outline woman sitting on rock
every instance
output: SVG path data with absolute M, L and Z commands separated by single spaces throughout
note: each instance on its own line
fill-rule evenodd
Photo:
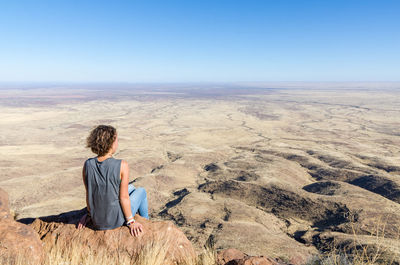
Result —
M 129 184 L 129 167 L 127 162 L 123 160 L 111 157 L 116 151 L 118 147 L 118 136 L 115 128 L 111 126 L 100 125 L 92 130 L 87 140 L 87 145 L 97 156 L 86 160 L 84 164 L 82 174 L 83 180 L 86 190 L 87 213 L 79 221 L 78 228 L 81 229 L 91 220 L 95 228 L 101 230 L 113 229 L 121 226 L 125 224 L 130 228 L 131 235 L 137 236 L 144 230 L 140 223 L 136 222 L 133 216 L 138 212 L 140 216 L 144 217 L 148 219 L 148 208 L 147 195 L 144 188 L 136 188 L 131 184 Z

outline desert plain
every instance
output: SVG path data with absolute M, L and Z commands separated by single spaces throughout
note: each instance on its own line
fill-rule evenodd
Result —
M 151 220 L 171 220 L 180 227 L 197 249 L 210 242 L 218 249 L 237 248 L 251 255 L 265 255 L 287 259 L 306 260 L 309 256 L 334 247 L 340 249 L 356 244 L 367 246 L 397 260 L 400 254 L 400 83 L 237 83 L 232 84 L 114 84 L 2 85 L 0 91 L 0 187 L 8 192 L 15 219 L 27 222 L 31 218 L 58 214 L 85 207 L 85 193 L 81 172 L 85 159 L 96 156 L 85 146 L 85 140 L 92 128 L 102 123 L 117 127 L 120 148 L 113 157 L 126 160 L 130 166 L 130 178 L 136 187 L 143 187 L 147 190 Z

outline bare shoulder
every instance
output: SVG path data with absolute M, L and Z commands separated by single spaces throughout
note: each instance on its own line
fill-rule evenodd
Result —
M 121 160 L 121 167 L 128 167 L 128 162 L 124 160 Z
M 129 170 L 129 166 L 127 162 L 128 161 L 122 160 L 121 161 L 121 169 L 120 167 L 121 174 L 127 173 Z

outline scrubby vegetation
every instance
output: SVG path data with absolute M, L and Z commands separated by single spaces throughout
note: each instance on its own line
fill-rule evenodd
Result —
M 372 241 L 370 242 L 363 242 L 363 237 L 356 233 L 357 229 L 357 223 L 352 219 L 351 225 L 353 233 L 353 239 L 347 244 L 339 244 L 334 240 L 331 245 L 330 250 L 318 255 L 313 256 L 308 260 L 307 265 L 364 265 L 381 264 L 390 265 L 394 264 L 398 265 L 399 256 L 393 253 L 387 243 L 385 245 L 385 230 L 387 223 L 380 218 L 378 218 L 376 225 L 375 232 L 371 233 Z M 400 227 L 398 230 L 397 241 L 400 236 Z M 400 246 L 390 246 L 396 248 L 400 248 Z
M 166 245 L 169 240 L 162 240 L 160 241 L 154 241 L 146 245 L 139 251 L 137 255 L 126 255 L 127 253 L 112 254 L 106 251 L 93 249 L 87 246 L 80 245 L 75 242 L 64 243 L 60 243 L 50 246 L 45 246 L 45 255 L 44 259 L 39 265 L 99 265 L 99 264 L 112 265 L 129 265 L 133 264 L 138 265 L 164 265 L 169 258 Z M 217 264 L 216 257 L 216 253 L 215 249 L 206 246 L 201 254 L 196 259 L 188 258 L 176 263 L 178 265 L 213 265 Z M 20 265 L 38 265 L 38 264 L 28 260 L 22 255 L 21 255 L 13 259 L 9 258 L 4 258 L 1 264 Z

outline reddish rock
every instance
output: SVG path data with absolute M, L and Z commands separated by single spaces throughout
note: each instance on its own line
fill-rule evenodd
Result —
M 218 252 L 217 259 L 218 264 L 222 264 L 224 265 L 230 261 L 233 260 L 239 259 L 243 259 L 246 255 L 242 252 L 241 251 L 236 249 L 231 248 L 229 249 L 223 250 Z
M 240 262 L 237 264 L 242 265 L 274 265 L 279 264 L 271 259 L 264 257 L 248 257 L 244 259 Z
M 8 195 L 4 190 L 0 189 L 0 257 L 0 261 L 3 259 L 16 260 L 20 255 L 30 261 L 39 263 L 43 257 L 43 250 L 42 243 L 37 233 L 30 227 L 24 224 L 14 221 L 9 212 L 8 199 Z
M 217 259 L 218 265 L 281 265 L 286 264 L 278 260 L 275 260 L 267 257 L 261 256 L 250 256 L 244 253 L 239 250 L 230 248 L 232 249 L 221 250 L 223 251 L 218 252 Z
M 294 256 L 290 258 L 289 262 L 292 264 L 304 264 L 306 261 L 303 257 L 299 256 Z
M 145 247 L 150 245 L 153 248 L 162 245 L 166 251 L 165 258 L 166 256 L 165 264 L 171 264 L 174 262 L 196 257 L 196 254 L 191 243 L 180 229 L 178 229 L 171 221 L 151 221 L 136 215 L 135 219 L 143 225 L 144 231 L 139 237 L 134 237 L 130 235 L 129 228 L 125 226 L 110 230 L 105 230 L 101 231 L 92 229 L 90 225 L 80 230 L 76 229 L 76 224 L 85 210 L 81 210 L 68 213 L 57 216 L 53 216 L 37 219 L 30 225 L 40 236 L 45 244 L 66 243 L 72 243 L 82 245 L 82 251 L 89 249 L 104 250 L 111 254 L 127 255 L 133 257 L 142 251 Z

